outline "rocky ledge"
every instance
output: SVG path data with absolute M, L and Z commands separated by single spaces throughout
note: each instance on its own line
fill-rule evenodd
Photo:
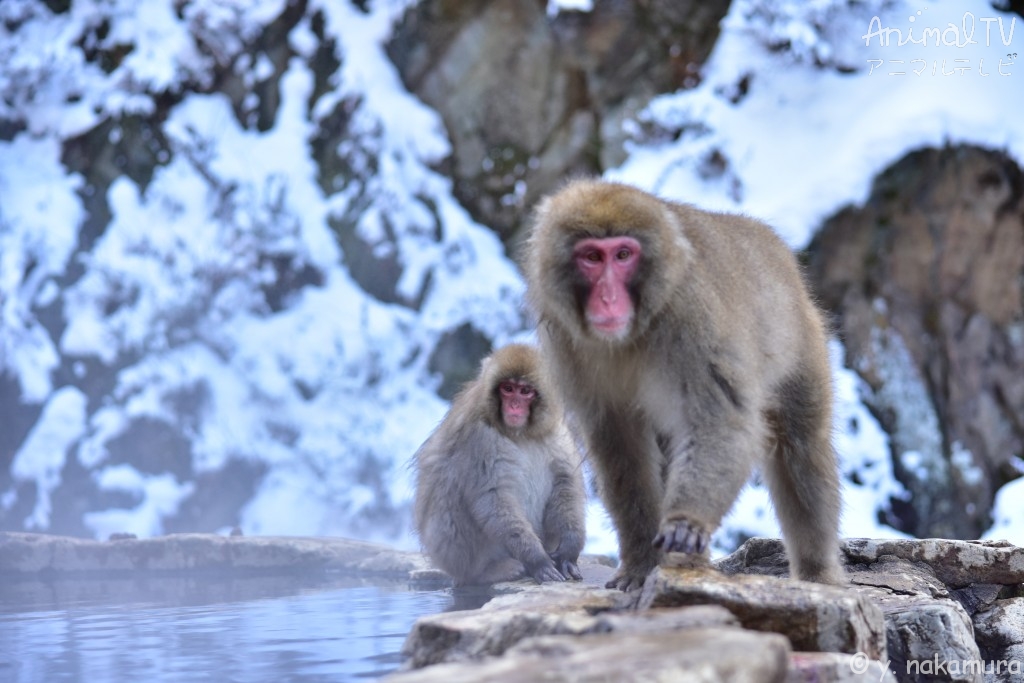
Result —
M 584 582 L 540 585 L 527 581 L 495 585 L 487 595 L 497 595 L 481 608 L 447 612 L 419 619 L 406 639 L 404 669 L 387 679 L 391 683 L 486 681 L 576 681 L 659 680 L 755 682 L 922 681 L 1024 682 L 1024 550 L 1005 542 L 849 539 L 843 544 L 849 587 L 830 587 L 787 579 L 784 548 L 776 539 L 751 539 L 732 555 L 706 568 L 659 566 L 642 590 L 627 594 L 601 588 L 613 569 L 590 557 L 581 561 Z M 445 576 L 431 568 L 420 554 L 347 539 L 178 534 L 152 539 L 123 538 L 104 542 L 25 533 L 0 533 L 0 580 L 5 584 L 65 578 L 215 574 L 244 575 L 349 574 L 444 586 Z
M 486 681 L 569 681 L 662 680 L 754 682 L 923 681 L 1023 681 L 1024 673 L 1024 549 L 1003 542 L 847 539 L 844 549 L 849 587 L 825 586 L 787 579 L 783 545 L 777 540 L 753 539 L 712 568 L 658 567 L 641 591 L 627 594 L 583 584 L 504 584 L 497 588 L 505 593 L 477 610 L 444 613 L 419 619 L 405 643 L 405 670 L 386 679 L 390 683 Z
M 446 582 L 444 574 L 432 568 L 420 553 L 395 550 L 383 545 L 340 538 L 273 537 L 222 536 L 213 534 L 175 534 L 154 538 L 140 539 L 127 535 L 106 541 L 17 532 L 0 532 L 0 575 L 78 578 L 92 574 L 106 577 L 144 573 L 182 573 L 271 574 L 325 572 L 344 572 L 423 582 L 435 581 Z

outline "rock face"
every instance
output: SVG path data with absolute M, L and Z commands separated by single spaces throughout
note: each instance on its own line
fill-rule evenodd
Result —
M 660 567 L 654 571 L 639 594 L 626 594 L 575 584 L 536 586 L 513 584 L 523 590 L 497 599 L 480 609 L 421 618 L 406 640 L 406 671 L 388 681 L 651 680 L 835 682 L 844 681 L 1022 681 L 1024 549 L 1001 543 L 850 539 L 843 545 L 849 587 L 828 587 L 785 579 L 785 550 L 778 539 L 753 539 L 716 565 L 719 570 Z
M 1006 598 L 994 600 L 987 608 L 974 614 L 975 635 L 980 649 L 986 660 L 997 664 L 1003 662 L 1003 668 L 1009 669 L 1012 662 L 1024 663 L 1024 593 L 1018 585 L 1015 598 Z
M 678 632 L 661 632 L 638 634 L 603 634 L 580 638 L 569 636 L 551 636 L 532 638 L 512 650 L 507 657 L 470 664 L 447 664 L 391 677 L 385 680 L 407 683 L 442 681 L 453 683 L 487 681 L 668 681 L 674 680 L 704 683 L 780 683 L 787 680 L 786 675 L 789 650 L 786 640 L 781 636 L 734 629 L 696 628 Z
M 445 662 L 470 661 L 503 654 L 518 644 L 525 636 L 572 635 L 576 636 L 606 633 L 644 633 L 702 627 L 736 626 L 738 622 L 726 609 L 716 606 L 695 607 L 685 610 L 649 610 L 642 612 L 614 611 L 622 606 L 622 593 L 575 584 L 545 584 L 528 590 L 498 597 L 477 610 L 459 611 L 436 615 L 419 620 L 408 637 L 404 650 L 407 656 L 407 668 L 417 668 Z
M 872 659 L 885 659 L 885 630 L 882 613 L 872 602 L 847 589 L 763 576 L 708 577 L 702 570 L 660 568 L 647 578 L 639 600 L 639 608 L 716 604 L 724 607 L 734 614 L 744 628 L 784 634 L 797 650 L 818 652 L 865 653 Z
M 397 676 L 395 680 L 638 680 L 680 677 L 686 680 L 715 681 L 784 681 L 790 647 L 785 637 L 742 630 L 735 616 L 718 604 L 674 609 L 646 609 L 638 611 L 624 607 L 629 597 L 620 592 L 577 584 L 546 585 L 522 588 L 517 593 L 501 596 L 478 610 L 440 614 L 418 620 L 405 644 L 406 667 L 420 672 Z
M 969 147 L 922 150 L 908 155 L 878 177 L 865 206 L 845 209 L 828 221 L 809 249 L 810 275 L 823 302 L 833 313 L 851 365 L 870 388 L 866 401 L 891 437 L 894 471 L 911 496 L 893 502 L 891 524 L 917 537 L 977 538 L 990 526 L 992 501 L 999 487 L 1022 473 L 1013 455 L 1024 452 L 1024 289 L 1024 173 L 1005 154 Z
M 1021 583 L 1024 578 L 1024 550 L 1006 543 L 961 542 L 931 539 L 922 541 L 849 541 L 846 546 L 851 581 L 880 606 L 886 618 L 889 657 L 895 670 L 921 672 L 920 676 L 906 677 L 901 680 L 1002 681 L 1021 680 L 1023 661 L 1019 656 L 1024 635 L 1018 616 L 1023 605 Z M 924 673 L 930 660 L 933 672 L 941 661 L 947 663 L 946 674 L 933 679 Z M 997 668 L 1002 668 L 1003 675 L 986 676 Z M 1010 661 L 1017 661 L 1011 672 Z
M 408 88 L 441 114 L 454 147 L 450 170 L 458 198 L 479 221 L 497 230 L 506 239 L 514 235 L 528 208 L 572 173 L 597 173 L 623 161 L 624 121 L 643 107 L 652 96 L 698 84 L 698 68 L 710 52 L 729 3 L 664 0 L 636 3 L 619 0 L 595 0 L 592 12 L 562 12 L 553 17 L 546 16 L 545 3 L 534 0 L 477 0 L 455 3 L 444 0 L 426 0 L 411 8 L 387 49 Z
M 848 539 L 843 545 L 847 575 L 859 594 L 881 609 L 884 616 L 889 668 L 898 673 L 897 680 L 1020 681 L 1024 643 L 1024 624 L 1020 619 L 1024 605 L 1024 549 L 1005 542 L 956 541 L 937 539 L 915 540 Z M 729 573 L 755 573 L 779 576 L 785 572 L 785 554 L 781 541 L 775 539 L 752 539 L 717 566 Z M 929 677 L 940 662 L 947 664 L 937 678 Z M 1003 669 L 1003 675 L 981 676 L 998 668 Z M 1009 665 L 1014 660 L 1018 663 L 1012 672 Z

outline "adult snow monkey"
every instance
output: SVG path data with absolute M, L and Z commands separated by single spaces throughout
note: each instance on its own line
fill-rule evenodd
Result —
M 581 427 L 603 498 L 617 529 L 622 564 L 608 586 L 628 590 L 641 586 L 664 552 L 702 554 L 755 466 L 761 466 L 781 526 L 793 577 L 825 583 L 843 583 L 838 544 L 840 494 L 837 461 L 831 442 L 832 386 L 824 320 L 809 294 L 793 253 L 769 227 L 748 217 L 702 211 L 693 206 L 665 201 L 629 185 L 586 179 L 573 182 L 540 203 L 526 247 L 524 265 L 529 298 L 538 316 L 541 349 L 550 359 L 555 383 Z

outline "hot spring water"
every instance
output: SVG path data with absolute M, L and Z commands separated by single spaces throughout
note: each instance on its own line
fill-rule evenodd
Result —
M 400 647 L 416 618 L 453 608 L 453 595 L 443 590 L 414 590 L 404 582 L 342 578 L 277 577 L 216 579 L 207 577 L 104 580 L 91 579 L 43 581 L 0 578 L 0 683 L 115 682 L 167 683 L 173 681 L 280 682 L 375 680 L 401 665 Z

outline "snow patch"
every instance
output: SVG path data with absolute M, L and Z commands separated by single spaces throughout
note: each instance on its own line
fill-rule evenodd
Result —
M 1024 476 L 1011 482 L 1002 487 L 997 493 L 992 513 L 993 525 L 981 538 L 988 540 L 994 540 L 1007 539 L 1018 546 L 1024 543 L 1024 516 L 1022 510 L 1021 502 L 1024 498 Z M 1018 466 L 1024 471 L 1024 461 L 1017 457 Z
M 48 529 L 53 502 L 50 495 L 61 482 L 61 473 L 67 456 L 74 445 L 81 437 L 85 429 L 87 399 L 81 391 L 72 387 L 64 387 L 54 392 L 45 405 L 39 418 L 14 457 L 10 471 L 13 478 L 22 481 L 30 480 L 36 483 L 36 503 L 32 512 L 24 522 L 27 529 L 43 530 Z
M 591 12 L 593 8 L 593 0 L 548 0 L 546 12 L 549 17 L 552 17 L 563 11 Z
M 958 471 L 961 478 L 968 486 L 979 486 L 984 482 L 985 474 L 981 467 L 975 463 L 975 459 L 972 452 L 964 447 L 962 443 L 958 441 L 954 441 L 951 447 L 951 456 L 950 460 L 953 467 Z
M 37 319 L 34 311 L 51 303 L 56 295 L 52 278 L 64 271 L 77 240 L 78 227 L 83 215 L 75 190 L 80 187 L 80 178 L 67 172 L 60 163 L 60 141 L 50 138 L 36 139 L 21 133 L 9 142 L 0 141 L 0 331 L 0 372 L 13 376 L 18 380 L 23 402 L 42 403 L 52 390 L 50 374 L 60 362 L 54 343 Z
M 179 483 L 171 474 L 143 475 L 128 463 L 100 469 L 94 476 L 100 490 L 119 491 L 133 494 L 142 500 L 138 505 L 130 509 L 115 509 L 84 513 L 83 522 L 98 538 L 105 539 L 116 533 L 130 533 L 142 538 L 163 535 L 163 519 L 176 513 L 181 502 L 191 494 L 194 489 L 193 483 Z
M 881 410 L 898 406 L 892 439 L 894 452 L 904 468 L 923 482 L 932 478 L 941 481 L 949 476 L 948 465 L 944 457 L 939 419 L 923 380 L 900 334 L 893 328 L 872 328 L 870 340 L 872 366 L 867 369 L 879 376 L 879 388 L 871 392 L 869 400 Z

